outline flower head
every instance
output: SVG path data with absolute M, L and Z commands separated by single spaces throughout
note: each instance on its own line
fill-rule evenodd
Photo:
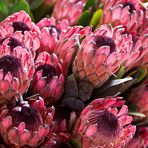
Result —
M 24 11 L 20 11 L 20 12 L 15 13 L 10 16 L 7 17 L 4 21 L 0 23 L 0 43 L 3 43 L 4 40 L 8 38 L 13 38 L 19 41 L 17 42 L 22 42 L 23 47 L 27 49 L 32 55 L 34 59 L 35 55 L 35 51 L 40 47 L 40 43 L 38 35 L 39 37 L 40 35 L 40 31 L 38 27 L 31 21 L 31 19 L 28 14 L 27 15 Z M 15 44 L 16 42 L 16 41 L 14 42 Z M 13 42 L 13 40 L 11 41 Z
M 84 108 L 76 122 L 75 127 L 73 130 L 73 135 L 77 138 L 82 142 L 82 147 L 88 148 L 103 147 L 121 147 L 123 146 L 130 141 L 135 132 L 135 127 L 131 125 L 130 124 L 133 118 L 127 115 L 128 111 L 128 108 L 119 97 L 114 98 L 110 97 L 109 97 L 107 98 L 96 99 L 89 104 L 89 105 Z M 120 109 L 117 108 L 119 107 Z
M 109 78 L 110 76 L 115 74 L 118 70 L 120 66 L 120 64 L 125 64 L 129 58 L 129 56 L 132 51 L 133 44 L 132 40 L 132 36 L 129 34 L 124 34 L 125 28 L 122 26 L 117 26 L 113 28 L 111 26 L 103 25 L 95 31 L 96 32 L 90 34 L 85 37 L 83 41 L 82 41 L 73 65 L 73 72 L 77 78 L 81 80 L 84 79 L 90 82 L 93 86 L 94 87 L 98 87 L 105 83 Z
M 45 99 L 45 103 L 46 105 L 50 105 L 57 102 L 60 98 L 63 92 L 64 88 L 64 83 L 65 79 L 63 73 L 62 64 L 55 54 L 53 54 L 51 55 L 46 52 L 43 52 L 38 55 L 38 56 L 35 63 L 36 68 L 34 76 L 32 81 L 31 84 L 29 92 L 32 94 L 38 94 L 38 93 Z
M 57 1 L 54 8 L 53 13 L 52 15 L 58 20 L 67 19 L 69 21 L 70 25 L 75 25 L 79 18 L 82 13 L 84 7 L 86 2 L 86 0 L 73 0 L 69 1 L 65 0 L 57 0 Z
M 11 34 L 12 34 L 17 31 L 19 31 L 23 34 L 26 32 L 24 31 L 32 32 L 40 34 L 39 28 L 32 22 L 30 17 L 25 11 L 21 10 L 21 11 L 14 13 L 6 18 L 5 20 L 0 23 L 1 26 L 5 29 Z
M 0 127 L 0 132 L 6 144 L 10 144 L 19 147 L 27 145 L 33 147 L 39 145 L 44 139 L 51 131 L 53 127 L 54 108 L 47 108 L 44 106 L 44 102 L 42 98 L 40 96 L 38 99 L 33 101 L 34 102 L 29 103 L 26 101 L 21 101 L 19 104 L 2 109 L 0 115 L 1 120 Z
M 1 101 L 0 99 L 0 104 L 11 102 L 11 99 L 15 94 L 20 93 L 22 94 L 25 93 L 29 86 L 32 79 L 32 77 L 34 73 L 34 60 L 33 60 L 31 52 L 27 50 L 24 46 L 24 44 L 15 38 L 11 37 L 7 38 L 5 38 L 1 44 L 0 49 L 0 91 L 0 95 Z
M 146 148 L 148 145 L 148 128 L 146 126 L 142 126 L 138 128 L 136 132 L 136 134 L 132 141 L 128 144 L 127 145 L 126 147 L 129 148 L 142 148 L 140 147 Z
M 40 28 L 41 32 L 40 40 L 41 44 L 40 48 L 37 51 L 38 53 L 44 51 L 46 51 L 50 53 L 53 53 L 58 43 L 61 39 L 61 35 L 65 33 L 69 26 L 69 24 L 67 20 L 62 20 L 58 22 L 57 23 L 54 17 L 50 17 L 52 18 L 45 18 L 38 22 L 37 25 Z
M 114 25 L 114 26 L 118 25 L 122 25 L 126 26 L 127 30 L 133 32 L 135 32 L 140 28 L 144 21 L 144 15 L 145 11 L 138 0 L 113 0 L 111 1 L 106 1 L 105 4 L 104 8 L 103 15 L 101 22 L 102 23 L 110 23 Z

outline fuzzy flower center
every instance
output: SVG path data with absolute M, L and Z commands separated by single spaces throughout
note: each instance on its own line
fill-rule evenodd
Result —
M 95 38 L 96 46 L 98 47 L 105 46 L 109 46 L 110 48 L 110 53 L 114 52 L 116 48 L 116 45 L 112 38 L 105 36 L 96 36 Z
M 34 109 L 30 107 L 25 107 L 25 106 L 21 108 L 21 112 L 20 110 L 11 110 L 9 113 L 9 114 L 12 118 L 12 120 L 13 126 L 17 126 L 16 127 L 22 122 L 24 122 L 26 126 L 26 129 L 34 131 L 38 129 L 38 128 L 41 124 L 41 120 L 39 115 L 37 111 Z
M 0 69 L 4 69 L 3 70 L 4 77 L 9 71 L 13 76 L 18 77 L 18 70 L 22 70 L 22 65 L 20 59 L 17 58 L 9 55 L 7 55 L 0 58 Z
M 58 74 L 56 70 L 53 66 L 48 64 L 43 64 L 45 65 L 39 65 L 41 66 L 37 67 L 36 72 L 42 70 L 42 77 L 47 77 L 47 80 L 50 81 L 51 81 L 54 76 L 58 76 Z
M 129 6 L 130 9 L 129 10 L 130 14 L 131 12 L 132 14 L 135 9 L 134 5 L 132 5 L 134 4 L 130 2 L 126 2 L 122 4 L 124 9 L 126 6 Z
M 11 50 L 14 50 L 12 49 L 18 46 L 23 46 L 21 42 L 14 38 L 10 37 L 8 45 L 11 47 Z
M 97 124 L 97 132 L 101 135 L 103 135 L 106 139 L 107 141 L 110 138 L 116 138 L 118 136 L 119 132 L 119 125 L 117 117 L 112 113 L 106 110 L 98 110 L 100 111 L 96 111 L 91 114 L 88 120 L 89 120 L 90 124 Z
M 55 25 L 51 25 L 48 27 L 52 28 L 50 30 L 51 35 L 54 28 L 57 32 L 58 34 L 58 36 L 59 36 L 61 32 L 60 28 L 59 30 Z
M 12 37 L 9 37 L 9 43 L 8 44 L 11 48 L 12 51 L 15 47 L 19 46 L 23 46 L 23 44 L 19 41 L 16 39 Z M 0 45 L 4 42 L 7 38 L 4 38 L 0 40 Z
M 12 28 L 13 26 L 15 32 L 16 31 L 22 31 L 23 34 L 25 30 L 26 31 L 29 31 L 30 29 L 25 23 L 21 22 L 17 21 L 19 22 L 13 22 Z

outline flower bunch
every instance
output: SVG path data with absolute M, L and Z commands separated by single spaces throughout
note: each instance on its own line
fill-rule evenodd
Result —
M 144 148 L 148 147 L 148 62 L 148 14 L 147 3 L 143 1 L 133 0 L 104 0 L 100 1 L 82 0 L 55 0 L 33 1 L 29 0 L 19 1 L 14 2 L 0 2 L 0 6 L 2 6 L 5 19 L 0 22 L 0 147 L 5 148 L 9 147 L 20 148 L 30 147 L 39 148 L 61 148 L 65 147 L 72 148 Z M 5 17 L 7 7 L 10 8 L 9 15 Z M 24 9 L 19 11 L 19 8 Z

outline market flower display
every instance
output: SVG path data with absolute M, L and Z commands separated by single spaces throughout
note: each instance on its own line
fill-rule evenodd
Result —
M 52 0 L 45 0 L 41 1 L 35 0 L 17 0 L 13 1 L 0 1 L 0 148 L 148 148 L 148 6 L 146 0 Z

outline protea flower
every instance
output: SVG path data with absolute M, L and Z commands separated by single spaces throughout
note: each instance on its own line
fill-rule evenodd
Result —
M 10 106 L 1 110 L 0 117 L 1 122 L 0 123 L 0 133 L 6 144 L 10 145 L 14 145 L 15 147 L 28 146 L 35 147 L 39 145 L 44 139 L 52 130 L 54 123 L 53 124 L 54 109 L 53 107 L 49 108 L 44 107 L 44 102 L 42 98 L 40 96 L 37 100 L 33 100 L 33 102 L 29 103 L 26 101 L 22 101 L 18 104 L 14 106 Z
M 148 71 L 148 43 L 147 45 L 148 41 L 148 27 L 146 28 L 145 29 L 142 33 L 141 31 L 141 34 L 139 35 L 139 39 L 141 43 L 139 52 L 139 56 L 134 60 L 134 63 L 133 61 L 130 67 L 142 66 L 146 68 Z
M 148 94 L 148 80 L 144 81 L 141 85 L 137 87 L 132 90 L 128 100 L 137 107 L 137 111 L 141 113 L 145 114 L 146 117 L 148 117 L 148 98 L 147 100 Z
M 73 72 L 78 79 L 83 80 L 83 79 L 89 81 L 93 86 L 94 87 L 98 87 L 100 86 L 107 81 L 110 76 L 115 74 L 118 70 L 120 66 L 120 64 L 124 64 L 124 66 L 128 60 L 128 62 L 134 59 L 133 58 L 133 57 L 129 60 L 130 55 L 132 51 L 133 45 L 132 39 L 132 35 L 128 34 L 124 34 L 125 28 L 121 26 L 117 26 L 114 28 L 110 27 L 112 26 L 103 25 L 94 32 L 89 35 L 87 35 L 81 43 L 80 48 L 74 61 L 73 68 Z M 137 51 L 136 54 L 138 54 Z
M 43 52 L 38 55 L 38 56 L 35 63 L 36 68 L 34 76 L 30 86 L 29 93 L 34 94 L 38 94 L 38 93 L 45 99 L 45 103 L 46 105 L 50 105 L 57 102 L 60 98 L 63 92 L 64 88 L 64 82 L 65 80 L 62 69 L 62 65 L 55 54 L 53 54 L 51 55 L 46 52 Z
M 133 137 L 133 140 L 125 147 L 130 148 L 147 148 L 148 144 L 148 127 L 142 126 L 138 128 L 136 134 L 134 139 Z
M 44 51 L 46 51 L 50 53 L 53 53 L 59 41 L 60 39 L 61 41 L 61 36 L 64 32 L 65 33 L 69 26 L 69 24 L 67 20 L 63 20 L 60 22 L 56 22 L 55 18 L 53 17 L 49 18 L 51 19 L 45 18 L 44 18 L 36 24 L 40 28 L 41 32 L 40 40 L 41 44 L 40 48 L 36 51 L 38 51 L 38 53 Z
M 7 17 L 4 21 L 0 23 L 0 42 L 4 40 L 6 38 L 11 37 L 16 38 L 16 39 L 24 44 L 24 46 L 26 49 L 31 51 L 33 58 L 35 57 L 35 51 L 40 47 L 40 43 L 38 35 L 39 37 L 40 35 L 40 31 L 38 27 L 31 21 L 31 19 L 28 14 L 27 15 L 24 11 L 20 11 L 20 12 L 15 13 L 12 15 Z
M 102 24 L 106 23 L 110 23 L 114 25 L 114 26 L 118 25 L 122 25 L 126 26 L 128 31 L 135 32 L 140 28 L 144 21 L 144 15 L 145 11 L 144 9 L 138 0 L 115 0 L 109 1 L 109 0 L 105 2 L 105 5 L 103 11 L 103 16 L 101 22 Z
M 102 148 L 111 147 L 117 147 L 119 148 L 124 146 L 130 141 L 133 136 L 135 132 L 135 126 L 131 126 L 132 117 L 127 115 L 128 111 L 128 107 L 126 105 L 122 105 L 124 104 L 120 97 L 114 97 L 116 98 L 109 97 L 108 98 L 104 98 L 96 99 L 89 104 L 89 105 L 84 108 L 76 122 L 75 127 L 73 130 L 73 134 L 77 139 L 81 141 L 82 145 L 82 147 L 89 148 L 104 147 Z M 120 108 L 118 111 L 118 107 Z
M 79 0 L 81 1 L 75 0 L 68 1 L 66 0 L 57 0 L 57 1 L 54 7 L 53 13 L 52 15 L 58 20 L 67 19 L 69 21 L 70 25 L 75 25 L 79 18 L 82 13 L 84 7 L 86 2 L 86 0 Z
M 24 44 L 16 39 L 12 37 L 5 39 L 0 47 L 0 104 L 12 102 L 11 101 L 12 96 L 18 93 L 20 93 L 22 94 L 27 91 L 28 88 L 30 84 L 30 82 L 34 73 L 34 62 L 31 53 L 24 48 Z
M 1 26 L 11 34 L 12 34 L 16 31 L 20 31 L 23 35 L 25 32 L 26 31 L 30 32 L 29 33 L 33 32 L 35 34 L 39 35 L 40 33 L 39 28 L 32 22 L 30 17 L 25 11 L 21 10 L 21 11 L 14 13 L 6 18 L 5 20 L 0 23 L 0 27 Z

